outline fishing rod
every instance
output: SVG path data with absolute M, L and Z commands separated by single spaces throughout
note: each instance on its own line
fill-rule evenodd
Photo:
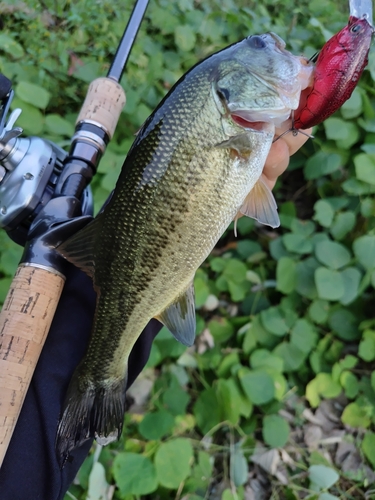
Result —
M 96 171 L 100 160 L 113 136 L 118 120 L 126 101 L 125 92 L 119 83 L 148 4 L 149 0 L 137 0 L 107 75 L 95 80 L 91 83 L 78 117 L 68 153 L 52 142 L 38 137 L 21 137 L 22 129 L 14 125 L 21 112 L 20 108 L 15 110 L 7 117 L 14 94 L 10 80 L 0 73 L 0 227 L 4 228 L 12 239 L 25 247 L 21 261 L 17 269 L 0 314 L 0 468 L 11 438 L 38 360 L 49 330 L 65 281 L 65 261 L 54 249 L 57 243 L 65 239 L 82 227 L 92 218 L 93 208 L 92 194 L 88 185 Z

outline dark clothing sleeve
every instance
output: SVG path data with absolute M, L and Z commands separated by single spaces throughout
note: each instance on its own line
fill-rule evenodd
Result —
M 37 366 L 16 427 L 0 472 L 0 500 L 61 500 L 89 451 L 92 441 L 88 441 L 82 446 L 71 453 L 71 459 L 61 471 L 55 453 L 55 440 L 58 422 L 68 384 L 75 368 L 85 353 L 91 329 L 95 306 L 95 295 L 90 278 L 72 266 L 69 266 L 66 283 L 48 336 Z M 156 320 L 152 320 L 141 335 L 134 347 L 129 360 L 128 386 L 130 386 L 146 364 L 153 340 L 162 326 Z

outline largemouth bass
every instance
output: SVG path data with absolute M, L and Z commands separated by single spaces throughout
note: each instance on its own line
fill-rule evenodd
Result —
M 195 315 L 193 281 L 195 273 L 239 210 L 246 214 L 274 227 L 279 224 L 274 196 L 260 176 L 274 136 L 275 125 L 284 122 L 298 106 L 301 90 L 307 86 L 313 67 L 284 49 L 285 43 L 274 34 L 249 37 L 211 56 L 194 67 L 175 85 L 139 131 L 126 159 L 112 198 L 102 214 L 58 248 L 62 255 L 92 276 L 98 296 L 93 330 L 87 353 L 75 372 L 68 390 L 57 438 L 57 451 L 63 462 L 72 449 L 90 437 L 95 437 L 101 445 L 119 438 L 123 421 L 128 357 L 135 342 L 151 318 L 158 318 L 183 344 L 192 345 L 195 335 Z

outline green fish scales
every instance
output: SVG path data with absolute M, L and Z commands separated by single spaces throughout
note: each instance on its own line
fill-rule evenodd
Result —
M 102 444 L 115 440 L 121 432 L 125 403 L 126 378 L 128 357 L 135 342 L 150 319 L 156 317 L 168 327 L 177 339 L 190 346 L 194 341 L 195 321 L 193 281 L 195 272 L 209 254 L 225 230 L 244 204 L 254 186 L 259 185 L 259 202 L 271 214 L 260 222 L 271 223 L 277 215 L 272 194 L 259 179 L 273 139 L 275 123 L 286 118 L 298 105 L 301 86 L 298 80 L 300 61 L 284 50 L 275 34 L 248 38 L 210 57 L 190 70 L 173 88 L 140 130 L 126 159 L 112 198 L 102 213 L 96 219 L 58 248 L 65 257 L 92 276 L 98 296 L 93 330 L 87 353 L 75 373 L 69 387 L 57 439 L 57 452 L 64 462 L 71 449 L 93 436 Z M 253 208 L 244 208 L 244 213 L 258 218 Z M 255 60 L 256 72 L 252 70 L 248 58 Z M 286 99 L 279 88 L 288 94 Z

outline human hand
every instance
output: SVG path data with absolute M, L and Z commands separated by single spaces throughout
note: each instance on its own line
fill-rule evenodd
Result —
M 272 145 L 265 164 L 263 172 L 268 185 L 272 190 L 278 178 L 287 168 L 291 157 L 307 140 L 308 136 L 304 134 L 311 135 L 312 128 L 302 131 L 306 134 L 299 133 L 294 136 L 292 132 L 286 134 L 275 142 Z M 275 132 L 275 138 L 276 138 L 285 132 L 291 129 L 292 125 L 291 120 L 288 120 L 283 123 L 281 127 L 277 128 Z
M 274 187 L 278 177 L 286 170 L 289 164 L 290 156 L 294 154 L 307 140 L 311 134 L 311 128 L 296 134 L 291 133 L 284 133 L 290 131 L 292 127 L 292 121 L 288 120 L 275 130 L 275 140 L 271 147 L 263 169 L 263 174 L 246 198 L 244 203 L 234 219 L 236 220 L 244 215 L 246 215 L 274 228 L 279 226 L 280 222 L 275 201 L 270 191 Z M 268 189 L 265 189 L 267 184 Z

